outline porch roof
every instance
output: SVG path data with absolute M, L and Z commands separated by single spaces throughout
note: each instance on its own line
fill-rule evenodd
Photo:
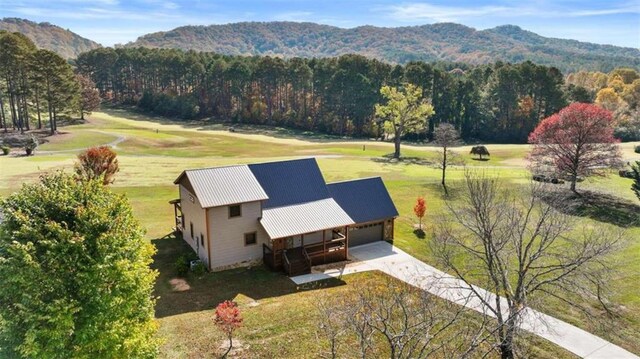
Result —
M 281 238 L 349 225 L 356 224 L 349 216 L 332 198 L 325 199 L 294 205 L 271 208 L 263 210 L 263 215 L 260 221 L 261 224 L 271 239 Z

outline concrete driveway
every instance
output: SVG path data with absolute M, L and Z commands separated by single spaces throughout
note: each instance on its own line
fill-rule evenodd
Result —
M 340 268 L 334 268 L 315 273 L 291 278 L 297 285 L 333 277 L 339 277 L 343 275 L 372 270 L 378 270 L 405 282 L 420 288 L 434 295 L 464 306 L 486 315 L 493 316 L 492 312 L 483 303 L 467 284 L 415 258 L 396 247 L 383 241 L 350 248 L 348 253 L 355 260 Z M 572 325 L 531 309 L 527 309 L 522 316 L 521 328 L 548 340 L 583 358 L 622 359 L 631 358 L 640 359 L 639 357 L 599 337 L 589 333 Z M 481 288 L 473 287 L 476 293 L 484 298 L 488 303 L 495 303 L 495 295 Z M 502 304 L 506 309 L 506 300 L 502 299 Z

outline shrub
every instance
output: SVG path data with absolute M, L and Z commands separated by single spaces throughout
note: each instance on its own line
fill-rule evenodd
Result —
M 206 267 L 205 266 L 201 261 L 198 261 L 191 269 L 194 275 L 198 276 L 198 277 L 203 275 L 206 271 Z
M 78 155 L 78 161 L 75 165 L 75 171 L 78 178 L 85 180 L 101 179 L 103 185 L 107 185 L 113 183 L 115 174 L 119 171 L 119 167 L 116 153 L 108 146 L 91 147 Z
M 10 147 L 6 146 L 0 146 L 0 150 L 2 151 L 3 155 L 9 155 L 10 151 L 11 151 Z
M 634 147 L 634 152 L 636 153 L 640 153 L 640 145 L 638 145 Z
M 189 261 L 187 257 L 188 256 L 182 255 L 181 256 L 177 258 L 176 262 L 174 264 L 174 269 L 176 270 L 176 274 L 181 277 L 185 277 L 187 274 L 189 270 Z
M 37 138 L 35 136 L 31 135 L 29 139 L 26 142 L 24 146 L 25 151 L 27 156 L 28 156 L 32 155 L 34 150 L 39 146 L 39 142 Z

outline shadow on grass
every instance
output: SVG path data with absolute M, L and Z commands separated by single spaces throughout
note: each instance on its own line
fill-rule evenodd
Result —
M 185 254 L 190 256 L 192 249 L 182 240 L 172 235 L 152 240 L 157 250 L 152 267 L 159 272 L 155 287 L 156 303 L 156 317 L 160 318 L 185 313 L 213 309 L 219 303 L 225 300 L 232 300 L 240 294 L 257 301 L 265 298 L 276 297 L 303 291 L 313 290 L 343 285 L 344 281 L 334 278 L 321 281 L 301 287 L 296 286 L 293 282 L 282 273 L 272 271 L 262 265 L 249 268 L 241 268 L 205 274 L 199 278 L 190 273 L 186 279 L 190 289 L 182 291 L 174 291 L 169 281 L 177 277 L 174 264 L 178 257 Z
M 559 192 L 554 192 L 548 195 L 553 196 L 560 194 L 564 197 L 562 201 L 553 200 L 549 201 L 558 211 L 575 216 L 587 217 L 597 221 L 608 223 L 624 228 L 640 226 L 640 206 L 630 201 L 605 193 L 590 191 L 585 191 L 581 192 L 577 195 L 570 191 Z M 562 206 L 554 205 L 555 203 L 562 204 Z
M 490 160 L 490 158 L 472 158 L 472 160 L 476 161 L 480 161 L 485 162 Z
M 372 157 L 371 161 L 378 163 L 397 165 L 413 165 L 411 164 L 430 166 L 435 164 L 434 162 L 424 158 L 416 157 L 400 157 L 400 159 L 393 158 L 393 153 L 389 153 L 381 157 Z
M 424 239 L 426 238 L 426 234 L 424 230 L 422 229 L 414 229 L 414 231 L 413 232 L 416 237 L 420 239 Z

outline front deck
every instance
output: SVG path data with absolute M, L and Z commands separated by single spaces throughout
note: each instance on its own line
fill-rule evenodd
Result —
M 322 241 L 312 243 L 304 244 L 304 234 L 300 235 L 299 245 L 296 245 L 297 238 L 292 237 L 273 239 L 270 246 L 263 244 L 263 259 L 265 264 L 273 270 L 283 270 L 287 275 L 291 276 L 309 273 L 312 266 L 346 260 L 348 256 L 348 233 L 347 226 L 343 228 L 326 230 L 322 231 Z

